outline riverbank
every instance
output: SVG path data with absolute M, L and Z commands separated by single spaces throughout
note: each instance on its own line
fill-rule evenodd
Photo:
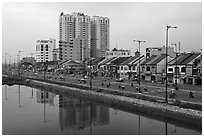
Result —
M 178 106 L 174 106 L 169 104 L 164 103 L 163 104 L 161 99 L 160 101 L 161 103 L 156 102 L 159 100 L 150 97 L 146 97 L 138 93 L 139 94 L 134 94 L 135 96 L 129 94 L 124 91 L 120 92 L 114 91 L 109 91 L 105 89 L 101 90 L 96 89 L 90 90 L 88 86 L 86 86 L 79 84 L 66 83 L 58 81 L 53 81 L 38 79 L 39 80 L 30 78 L 22 77 L 21 80 L 22 80 L 22 84 L 33 87 L 45 89 L 49 91 L 50 90 L 68 95 L 74 96 L 88 100 L 90 100 L 101 103 L 105 103 L 111 105 L 121 108 L 133 111 L 147 113 L 151 115 L 159 116 L 165 118 L 172 120 L 175 120 L 191 124 L 198 126 L 202 126 L 202 112 L 197 110 L 188 109 L 182 108 Z M 141 100 L 142 96 L 147 100 Z M 157 100 L 157 101 L 149 101 L 151 100 Z

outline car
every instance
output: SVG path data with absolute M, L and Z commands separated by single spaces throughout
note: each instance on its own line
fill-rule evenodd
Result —
M 37 76 L 39 74 L 36 72 L 35 71 L 34 76 Z
M 116 82 L 123 82 L 125 80 L 123 78 L 120 78 L 116 79 Z
M 82 79 L 79 79 L 80 83 L 86 83 L 86 81 L 83 77 Z
M 84 77 L 84 79 L 88 79 L 89 78 L 86 74 Z
M 60 77 L 61 82 L 62 81 L 64 80 L 64 76 L 62 74 Z
M 139 79 L 135 77 L 135 78 L 132 79 L 132 81 L 138 81 Z

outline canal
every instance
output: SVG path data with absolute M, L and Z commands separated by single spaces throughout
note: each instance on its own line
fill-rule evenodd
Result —
M 59 95 L 49 92 L 24 86 L 16 85 L 10 86 L 2 85 L 2 134 L 5 135 L 76 135 L 91 135 L 89 134 L 98 135 L 157 135 L 201 135 L 202 133 L 201 129 L 194 129 L 188 126 L 166 122 L 138 114 L 134 114 L 106 106 L 102 104 L 97 104 L 93 102 L 90 102 L 71 97 Z

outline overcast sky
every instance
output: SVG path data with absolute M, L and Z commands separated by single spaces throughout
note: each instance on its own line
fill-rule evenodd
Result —
M 138 43 L 134 43 L 132 39 L 143 40 L 147 42 L 141 44 L 141 50 L 143 54 L 146 47 L 160 47 L 165 45 L 166 26 L 170 25 L 178 27 L 177 29 L 169 29 L 169 44 L 181 42 L 181 51 L 199 51 L 202 47 L 202 3 L 197 2 L 195 3 L 183 2 L 179 3 L 175 2 L 171 3 L 152 3 L 148 2 L 142 3 L 136 2 L 108 3 L 92 3 L 88 2 L 84 3 L 79 2 L 75 3 L 23 3 L 2 3 L 2 54 L 8 52 L 13 58 L 17 55 L 19 50 L 23 50 L 22 56 L 29 56 L 33 53 L 35 53 L 35 47 L 37 39 L 42 39 L 55 38 L 58 42 L 59 38 L 59 27 L 58 21 L 60 13 L 63 12 L 66 14 L 74 12 L 81 12 L 91 16 L 96 15 L 110 17 L 110 47 L 111 49 L 117 46 L 118 48 L 129 49 L 135 52 L 138 48 Z

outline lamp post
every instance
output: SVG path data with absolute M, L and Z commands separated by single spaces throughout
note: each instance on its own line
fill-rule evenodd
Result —
M 138 84 L 140 85 L 140 44 L 141 42 L 145 42 L 146 41 L 138 40 L 133 40 L 134 42 L 138 42 L 139 44 L 139 80 Z
M 19 59 L 18 71 L 19 71 L 18 73 L 20 77 L 20 54 L 20 53 L 24 51 L 19 51 L 18 55 Z
M 11 69 L 11 56 L 9 56 L 9 72 Z
M 167 94 L 167 83 L 168 85 L 167 78 L 167 72 L 168 58 L 167 60 L 168 54 L 168 30 L 171 28 L 178 28 L 176 27 L 168 26 L 167 24 L 166 37 L 166 89 L 165 98 L 165 102 L 168 103 Z
M 91 63 L 92 59 L 91 58 L 89 64 L 90 62 L 89 66 L 90 64 L 90 89 L 92 89 L 92 64 Z M 91 43 L 93 40 L 99 40 L 97 39 L 91 39 Z M 89 50 L 91 51 L 91 49 Z M 90 53 L 91 53 L 92 52 L 90 52 Z
M 6 70 L 6 55 L 9 53 L 5 53 L 5 72 Z

